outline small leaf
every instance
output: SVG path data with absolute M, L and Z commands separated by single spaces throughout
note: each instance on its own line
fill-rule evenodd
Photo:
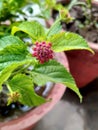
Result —
M 82 97 L 77 87 L 73 78 L 69 72 L 67 71 L 65 67 L 56 61 L 54 60 L 52 60 L 50 61 L 40 65 L 36 66 L 32 72 L 33 80 L 36 84 L 41 85 L 45 84 L 47 81 L 51 81 L 57 83 L 62 83 L 71 89 L 75 92 L 77 93 L 77 94 L 80 98 L 81 100 L 82 98 Z
M 12 35 L 14 35 L 17 31 L 21 31 L 26 33 L 34 40 L 38 40 L 39 37 L 44 37 L 45 35 L 45 31 L 42 25 L 36 21 L 30 22 L 26 21 L 22 23 L 18 26 L 16 27 L 15 25 L 12 29 Z
M 48 32 L 47 33 L 48 38 L 49 37 L 60 32 L 62 27 L 60 23 L 60 20 L 57 20 L 50 28 Z
M 41 97 L 36 94 L 35 94 L 34 90 L 33 86 L 34 87 L 32 80 L 30 77 L 23 74 L 18 74 L 12 78 L 9 83 L 10 87 L 11 87 L 12 91 L 18 91 L 20 94 L 21 95 L 19 101 L 23 104 L 30 106 L 37 106 L 42 104 L 46 102 L 46 100 L 42 97 Z
M 49 39 L 52 44 L 52 49 L 56 52 L 66 51 L 73 50 L 80 50 L 78 49 L 83 50 L 87 50 L 93 53 L 94 53 L 92 49 L 90 48 L 85 40 L 86 39 L 84 39 L 79 35 L 74 33 L 66 32 L 63 32 L 56 34 Z

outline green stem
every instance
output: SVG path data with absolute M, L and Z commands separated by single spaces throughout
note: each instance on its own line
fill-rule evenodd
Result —
M 10 93 L 14 93 L 13 92 L 11 88 L 7 82 L 6 85 Z

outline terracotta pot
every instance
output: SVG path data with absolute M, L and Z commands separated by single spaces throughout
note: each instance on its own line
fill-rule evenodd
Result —
M 17 119 L 15 119 L 11 121 L 5 123 L 1 122 L 0 125 L 0 130 L 28 130 L 34 126 L 35 124 L 36 123 L 47 113 L 53 108 L 55 104 L 59 101 L 66 89 L 66 87 L 64 85 L 60 84 L 55 84 L 53 88 L 48 97 L 48 98 L 52 98 L 52 101 L 44 104 L 38 107 L 37 107 L 26 114 L 22 116 Z M 61 63 L 68 69 L 69 67 L 67 58 L 64 53 L 57 53 L 56 56 L 58 61 Z
M 94 50 L 95 54 L 94 55 L 87 51 L 81 50 L 74 51 L 70 51 L 66 52 L 67 57 L 69 62 L 70 71 L 73 76 L 74 77 L 78 87 L 80 88 L 83 87 L 93 80 L 98 76 L 98 45 L 94 43 L 88 43 L 90 47 Z

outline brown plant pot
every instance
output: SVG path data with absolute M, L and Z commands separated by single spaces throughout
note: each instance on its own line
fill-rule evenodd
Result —
M 16 119 L 12 120 L 8 122 L 2 123 L 4 122 L 0 122 L 0 130 L 30 130 L 43 116 L 51 110 L 54 106 L 61 98 L 66 89 L 66 87 L 64 85 L 60 84 L 55 84 L 53 88 L 48 97 L 49 98 L 50 98 L 53 100 L 49 102 L 42 105 L 38 107 L 37 107 L 26 114 Z M 54 54 L 56 55 L 56 59 L 61 63 L 69 70 L 69 67 L 67 58 L 64 53 L 56 53 L 58 54 Z
M 91 54 L 90 52 L 82 50 L 72 51 L 70 51 L 66 52 L 67 57 L 69 62 L 70 71 L 74 78 L 76 82 L 78 87 L 80 88 L 83 87 L 93 80 L 98 76 L 98 45 L 94 43 L 88 43 L 90 47 L 94 50 L 95 54 Z

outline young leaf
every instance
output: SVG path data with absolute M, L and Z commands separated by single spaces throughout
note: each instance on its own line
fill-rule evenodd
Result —
M 81 100 L 82 98 L 81 94 L 80 94 L 78 89 L 73 78 L 69 72 L 65 69 L 65 67 L 56 61 L 54 60 L 52 60 L 50 61 L 40 65 L 36 66 L 32 72 L 33 80 L 36 84 L 41 85 L 45 84 L 47 81 L 51 81 L 57 83 L 62 83 L 71 89 L 75 92 L 77 93 L 77 94 L 80 98 Z
M 34 40 L 38 40 L 39 37 L 44 37 L 45 35 L 45 31 L 42 25 L 36 21 L 30 22 L 26 21 L 22 23 L 18 26 L 16 27 L 15 25 L 12 29 L 12 35 L 14 35 L 17 31 L 21 31 L 26 33 Z
M 18 91 L 20 93 L 20 97 L 19 101 L 23 104 L 25 104 L 29 106 L 37 106 L 42 104 L 46 102 L 46 100 L 44 98 L 37 95 L 36 95 L 34 91 L 32 79 L 30 77 L 23 74 L 18 74 L 12 78 L 9 82 L 9 86 L 11 87 L 12 91 Z
M 47 33 L 47 37 L 49 37 L 55 34 L 60 32 L 62 27 L 60 23 L 60 20 L 57 20 L 50 28 L 48 32 Z
M 56 34 L 49 39 L 52 44 L 52 49 L 56 52 L 66 51 L 73 50 L 80 50 L 78 49 L 82 50 L 81 49 L 90 51 L 90 52 L 94 53 L 92 49 L 90 48 L 85 40 L 86 39 L 84 39 L 79 35 L 74 33 L 68 32 L 62 32 L 57 34 Z

